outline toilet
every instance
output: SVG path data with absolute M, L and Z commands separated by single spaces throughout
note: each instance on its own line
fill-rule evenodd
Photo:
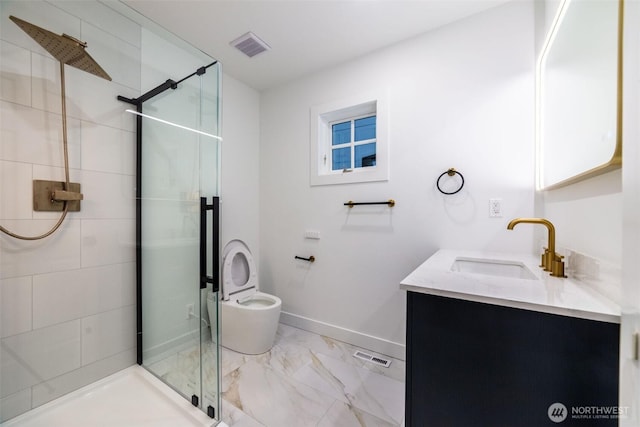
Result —
M 232 240 L 225 247 L 223 251 L 222 276 L 222 301 L 220 305 L 221 315 L 221 331 L 220 344 L 227 348 L 240 353 L 249 354 L 260 354 L 269 351 L 273 345 L 279 321 L 282 302 L 278 297 L 258 291 L 258 280 L 256 268 L 251 252 L 245 243 L 240 240 Z M 216 300 L 215 294 L 209 292 L 207 299 L 208 310 L 210 318 L 214 317 Z

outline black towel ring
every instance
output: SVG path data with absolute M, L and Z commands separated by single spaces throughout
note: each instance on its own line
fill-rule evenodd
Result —
M 463 187 L 465 182 L 463 176 L 460 172 L 455 170 L 454 168 L 450 168 L 439 176 L 436 183 L 438 190 L 442 193 L 446 195 L 450 195 L 458 193 Z M 456 175 L 456 174 L 460 176 L 461 180 L 461 183 L 458 189 L 452 192 L 446 192 L 442 190 L 440 186 L 440 182 L 441 178 L 445 175 L 452 176 Z

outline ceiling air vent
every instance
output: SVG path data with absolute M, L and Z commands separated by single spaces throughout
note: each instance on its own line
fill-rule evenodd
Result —
M 252 32 L 248 32 L 229 43 L 230 45 L 236 48 L 249 57 L 252 57 L 256 55 L 265 51 L 270 50 L 270 46 L 253 33 Z

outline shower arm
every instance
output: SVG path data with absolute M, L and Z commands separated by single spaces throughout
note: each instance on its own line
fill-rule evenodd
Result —
M 65 191 L 55 191 L 52 194 L 52 199 L 56 197 L 60 197 L 64 204 L 62 214 L 57 222 L 49 231 L 37 236 L 25 236 L 13 232 L 0 225 L 0 231 L 16 239 L 29 241 L 42 239 L 54 233 L 62 224 L 68 212 L 68 204 L 66 200 L 73 200 L 73 193 L 67 191 L 69 188 L 69 175 L 68 154 L 67 131 L 66 108 L 65 80 L 64 67 L 64 63 L 60 60 L 61 88 L 62 125 L 63 137 L 63 150 L 65 177 Z M 66 195 L 71 195 L 69 199 L 65 199 Z

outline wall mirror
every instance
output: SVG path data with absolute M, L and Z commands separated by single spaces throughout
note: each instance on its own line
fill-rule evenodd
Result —
M 537 162 L 537 188 L 546 190 L 561 187 L 621 167 L 622 159 L 621 118 L 621 103 L 622 83 L 621 68 L 622 0 L 562 0 L 538 61 L 537 78 L 537 112 L 536 116 Z

